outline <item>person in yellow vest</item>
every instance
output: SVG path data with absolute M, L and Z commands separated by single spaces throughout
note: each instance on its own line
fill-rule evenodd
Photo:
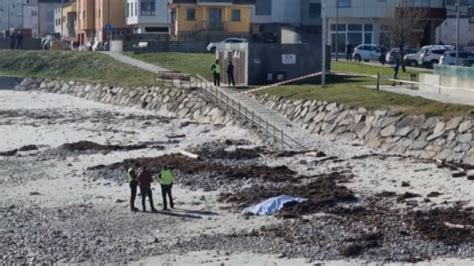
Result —
M 165 165 L 161 171 L 160 174 L 160 181 L 163 200 L 163 210 L 167 210 L 167 199 L 166 197 L 168 196 L 171 208 L 175 208 L 174 207 L 172 196 L 173 175 L 173 174 L 167 165 Z
M 218 58 L 212 66 L 211 65 L 211 70 L 213 74 L 214 80 L 214 85 L 216 86 L 220 86 L 220 81 L 221 67 L 219 63 L 219 62 Z
M 135 168 L 132 166 L 130 166 L 127 172 L 128 176 L 129 185 L 131 190 L 130 203 L 130 207 L 132 212 L 134 212 L 138 211 L 138 207 L 137 209 L 134 205 L 136 197 L 137 191 L 138 182 L 137 181 L 137 174 Z

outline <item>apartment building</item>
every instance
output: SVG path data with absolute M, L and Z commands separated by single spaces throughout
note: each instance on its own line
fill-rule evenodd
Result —
M 72 41 L 76 39 L 76 31 L 77 9 L 77 3 L 73 2 L 64 6 L 63 6 L 62 10 L 61 23 L 61 27 L 62 39 L 68 41 Z
M 39 16 L 38 4 L 38 0 L 27 0 L 29 1 L 24 1 L 24 5 L 22 6 L 23 18 L 23 28 L 27 29 L 31 29 L 33 38 L 38 38 L 39 36 L 39 21 L 38 14 Z
M 76 38 L 80 45 L 86 45 L 88 42 L 93 43 L 96 34 L 95 29 L 95 0 L 77 0 L 76 8 L 77 10 L 76 33 L 77 37 Z
M 95 0 L 95 27 L 96 37 L 95 41 L 107 41 L 111 39 L 117 38 L 121 38 L 122 35 L 129 32 L 129 28 L 126 23 L 126 19 L 125 15 L 126 9 L 126 0 Z M 110 25 L 111 30 L 107 30 L 107 25 Z
M 49 34 L 53 34 L 55 31 L 55 10 L 61 7 L 63 3 L 69 2 L 69 0 L 38 0 L 38 17 L 39 33 L 39 37 L 45 36 Z
M 427 14 L 424 28 L 419 30 L 423 31 L 423 37 L 420 43 L 410 45 L 420 45 L 434 43 L 436 27 L 446 18 L 445 0 L 366 0 L 362 1 L 354 0 L 336 0 L 332 1 L 325 1 L 325 8 L 323 15 L 328 18 L 330 35 L 327 42 L 332 46 L 333 52 L 335 52 L 336 40 L 339 52 L 344 54 L 346 42 L 350 42 L 354 45 L 363 44 L 382 44 L 386 46 L 391 46 L 390 39 L 390 33 L 386 28 L 387 19 L 394 17 L 398 8 L 407 7 L 411 7 L 420 8 L 426 10 Z
M 188 33 L 214 33 L 216 34 L 223 33 L 239 35 L 248 35 L 250 31 L 250 27 L 252 16 L 252 10 L 255 0 L 169 0 L 169 7 L 171 11 L 171 34 L 179 38 L 179 36 Z
M 455 44 L 456 42 L 457 23 L 456 20 L 456 0 L 447 0 L 447 19 L 441 23 L 438 27 L 436 31 L 436 38 L 437 42 L 442 42 L 446 44 Z M 468 16 L 469 8 L 470 6 L 474 11 L 474 0 L 460 0 L 460 18 L 459 25 L 460 31 L 459 40 L 459 44 L 461 47 L 469 45 L 470 46 L 474 46 L 474 24 L 470 24 Z
M 126 24 L 132 28 L 132 32 L 136 34 L 169 34 L 170 32 L 171 16 L 168 7 L 168 0 L 126 0 Z
M 26 0 L 0 0 L 0 31 L 4 31 L 13 28 L 23 28 L 23 19 L 24 5 L 26 4 Z
M 320 40 L 322 28 L 321 9 L 322 11 L 322 0 L 257 0 L 252 11 L 252 25 L 251 30 L 253 35 L 257 34 L 273 32 L 278 35 L 282 28 L 292 27 L 294 31 L 298 32 L 303 36 L 305 40 L 311 40 L 316 41 Z

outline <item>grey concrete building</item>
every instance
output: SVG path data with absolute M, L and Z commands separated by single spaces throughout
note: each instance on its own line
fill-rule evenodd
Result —
M 38 11 L 39 33 L 39 37 L 42 37 L 48 34 L 51 34 L 55 32 L 55 9 L 60 8 L 63 3 L 70 2 L 67 0 L 38 0 Z
M 27 0 L 0 0 L 0 31 L 4 31 L 10 28 L 23 28 L 23 12 L 24 4 L 26 4 Z
M 436 31 L 436 42 L 442 42 L 446 44 L 455 44 L 456 34 L 456 6 L 457 0 L 447 0 L 447 19 L 441 23 L 438 27 Z M 469 24 L 468 13 L 468 8 L 470 7 L 474 9 L 474 0 L 460 0 L 460 31 L 459 42 L 460 46 L 474 46 L 474 24 Z

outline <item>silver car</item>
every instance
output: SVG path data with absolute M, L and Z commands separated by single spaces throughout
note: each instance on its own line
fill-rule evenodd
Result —
M 473 66 L 474 64 L 474 53 L 472 52 L 459 52 L 459 64 L 457 65 L 464 66 Z M 441 65 L 456 65 L 456 52 L 454 51 L 448 51 L 450 52 L 445 52 L 441 57 L 439 63 Z

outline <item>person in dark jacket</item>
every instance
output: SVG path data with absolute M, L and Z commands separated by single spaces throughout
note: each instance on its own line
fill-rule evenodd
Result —
M 348 42 L 347 41 L 346 48 L 346 60 L 348 61 L 352 61 L 353 47 L 352 43 Z
M 142 171 L 139 175 L 137 179 L 139 184 L 141 196 L 142 198 L 142 204 L 143 212 L 146 212 L 146 206 L 145 201 L 146 203 L 146 197 L 148 196 L 150 202 L 150 206 L 153 213 L 157 211 L 154 206 L 153 201 L 152 195 L 151 184 L 153 180 L 151 173 L 147 170 L 145 166 L 143 166 L 143 170 Z
M 394 70 L 394 74 L 393 78 L 394 80 L 392 86 L 394 86 L 396 85 L 396 81 L 398 78 L 399 71 L 400 67 L 400 54 L 396 53 L 394 57 L 394 67 L 393 65 Z
M 20 32 L 22 31 L 18 32 L 17 37 L 16 35 L 16 40 L 17 44 L 16 42 L 17 47 L 15 48 L 19 49 L 23 49 L 23 38 L 24 38 L 22 33 Z
M 17 39 L 16 34 L 16 32 L 12 31 L 14 32 L 10 32 L 10 49 L 15 49 L 16 39 Z
M 134 167 L 132 166 L 130 166 L 127 172 L 130 190 L 131 190 L 130 203 L 130 207 L 132 212 L 134 212 L 138 211 L 138 207 L 137 209 L 134 204 L 135 202 L 137 192 L 137 188 L 138 184 L 136 171 Z
M 232 62 L 233 61 L 229 61 L 229 63 L 227 69 L 228 82 L 229 88 L 231 85 L 235 88 L 234 70 L 234 66 Z

